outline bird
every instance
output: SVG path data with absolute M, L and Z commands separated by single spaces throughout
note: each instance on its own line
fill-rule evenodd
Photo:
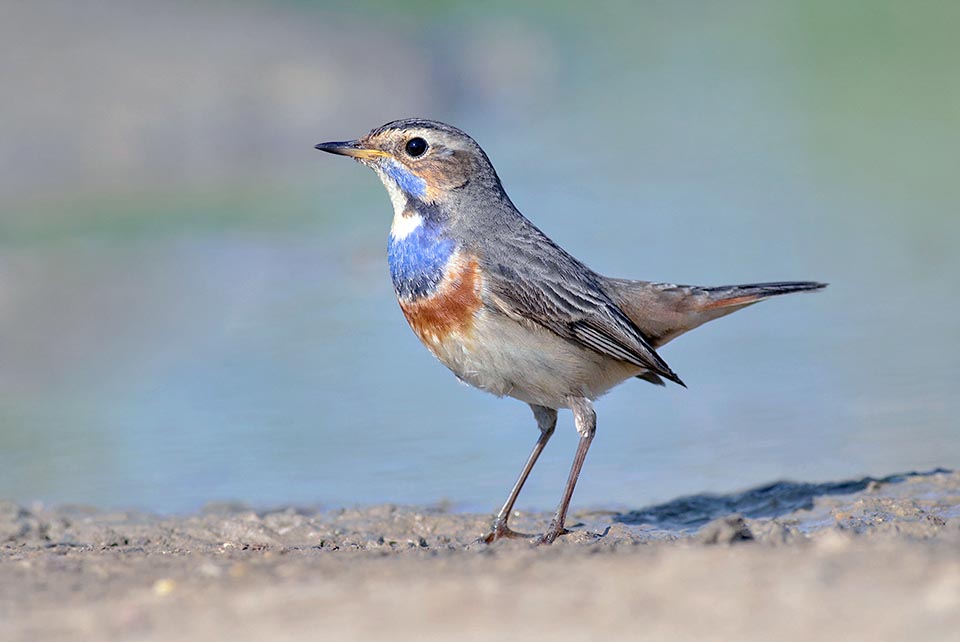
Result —
M 635 378 L 663 387 L 666 381 L 687 387 L 656 350 L 683 333 L 769 297 L 823 289 L 827 284 L 813 281 L 759 283 L 706 287 L 607 277 L 596 272 L 561 247 L 519 212 L 505 191 L 496 170 L 480 145 L 460 129 L 431 119 L 408 118 L 386 123 L 357 139 L 316 144 L 318 150 L 352 158 L 375 172 L 387 190 L 394 212 L 386 251 L 392 283 L 401 311 L 415 334 L 431 353 L 461 381 L 494 395 L 522 400 L 531 407 L 540 434 L 508 496 L 481 542 L 491 543 L 506 538 L 533 538 L 537 544 L 551 544 L 564 533 L 569 504 L 598 425 L 594 402 L 613 387 Z M 580 439 L 557 510 L 544 533 L 538 536 L 513 531 L 508 523 L 523 486 L 555 429 L 560 409 L 570 409 Z

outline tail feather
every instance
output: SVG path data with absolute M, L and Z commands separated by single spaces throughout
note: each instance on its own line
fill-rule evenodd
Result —
M 746 284 L 741 285 L 692 288 L 707 294 L 710 300 L 701 309 L 706 310 L 733 306 L 742 307 L 770 297 L 793 293 L 819 290 L 825 288 L 828 284 L 816 282 L 772 282 L 768 283 Z
M 606 279 L 605 284 L 608 293 L 647 338 L 655 349 L 674 338 L 707 322 L 771 297 L 798 292 L 816 291 L 825 288 L 828 284 L 810 281 L 800 282 L 776 282 L 708 287 L 679 285 L 620 279 Z

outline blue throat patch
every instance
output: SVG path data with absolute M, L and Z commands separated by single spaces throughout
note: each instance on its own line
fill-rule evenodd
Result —
M 401 190 L 410 196 L 417 198 L 423 197 L 426 192 L 426 181 L 418 176 L 414 174 L 401 164 L 396 161 L 391 159 L 385 163 L 384 170 L 389 177 L 395 181 Z
M 418 208 L 418 213 L 423 219 L 422 224 L 401 240 L 395 239 L 391 234 L 388 246 L 388 258 L 393 285 L 397 296 L 406 299 L 416 299 L 431 295 L 441 283 L 447 263 L 456 249 L 456 242 L 444 234 L 442 223 L 435 212 L 425 211 L 429 208 Z

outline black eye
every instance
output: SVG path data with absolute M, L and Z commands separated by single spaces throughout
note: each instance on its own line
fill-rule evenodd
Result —
M 415 137 L 406 142 L 405 149 L 407 154 L 412 157 L 419 157 L 426 151 L 428 146 L 426 140 L 420 137 Z

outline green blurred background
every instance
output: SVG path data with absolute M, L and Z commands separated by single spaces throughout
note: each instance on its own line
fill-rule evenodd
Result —
M 536 435 L 527 407 L 464 388 L 419 346 L 396 307 L 385 264 L 389 200 L 371 172 L 312 150 L 314 142 L 354 137 L 388 120 L 414 115 L 441 119 L 467 130 L 485 147 L 518 207 L 555 239 L 604 274 L 702 284 L 789 279 L 831 281 L 827 292 L 766 303 L 688 335 L 661 352 L 691 389 L 627 383 L 599 403 L 599 432 L 575 500 L 581 504 L 636 507 L 690 492 L 725 491 L 784 477 L 813 481 L 960 464 L 960 323 L 960 222 L 960 4 L 948 2 L 495 3 L 36 1 L 4 0 L 0 22 L 0 498 L 180 511 L 221 499 L 261 504 L 453 501 L 458 506 L 489 510 L 503 498 Z M 568 416 L 521 499 L 521 505 L 548 509 L 556 500 L 576 442 Z

